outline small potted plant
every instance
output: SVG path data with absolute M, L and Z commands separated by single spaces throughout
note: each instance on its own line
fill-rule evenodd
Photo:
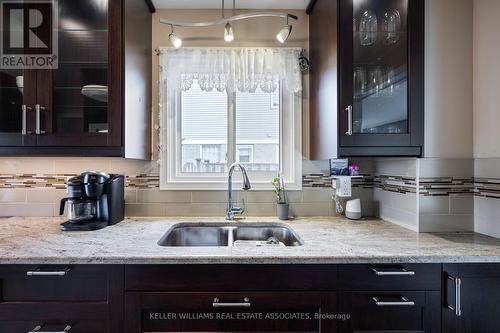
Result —
M 289 220 L 289 205 L 286 198 L 285 184 L 283 179 L 279 174 L 278 177 L 274 178 L 272 182 L 274 188 L 273 191 L 277 198 L 277 215 L 280 220 Z

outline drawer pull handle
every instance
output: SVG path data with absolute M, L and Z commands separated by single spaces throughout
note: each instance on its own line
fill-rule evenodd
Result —
M 387 306 L 415 306 L 415 302 L 410 300 L 409 299 L 405 297 L 401 297 L 401 301 L 382 301 L 377 297 L 372 297 L 373 301 L 375 302 L 376 306 L 382 307 Z
M 68 274 L 71 270 L 72 269 L 68 267 L 60 270 L 48 271 L 50 270 L 44 270 L 40 268 L 38 268 L 32 271 L 29 271 L 25 274 L 28 276 L 64 276 Z
M 454 311 L 456 316 L 461 316 L 461 280 L 460 278 L 456 278 L 448 275 L 447 279 L 453 282 L 455 286 L 455 305 L 447 304 L 447 308 L 453 311 Z
M 244 298 L 244 301 L 240 303 L 236 302 L 237 303 L 224 303 L 220 302 L 219 298 L 214 298 L 213 302 L 212 304 L 214 308 L 224 308 L 231 307 L 229 308 L 240 307 L 247 307 L 245 308 L 251 307 L 251 304 L 249 298 Z
M 412 271 L 408 271 L 408 270 L 404 268 L 400 268 L 399 270 L 389 271 L 384 271 L 378 268 L 372 268 L 372 269 L 377 276 L 414 276 L 416 272 Z
M 66 333 L 70 331 L 72 327 L 69 325 L 68 325 L 63 329 L 65 330 L 59 331 L 42 331 L 42 326 L 41 325 L 37 326 L 32 330 L 27 333 Z

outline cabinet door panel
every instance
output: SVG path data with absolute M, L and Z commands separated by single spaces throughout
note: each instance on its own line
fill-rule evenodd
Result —
M 42 106 L 40 132 L 37 138 L 37 145 L 47 147 L 53 146 L 64 147 L 118 147 L 122 145 L 121 130 L 122 126 L 121 65 L 121 10 L 122 2 L 106 0 L 96 2 L 87 0 L 76 3 L 71 0 L 59 0 L 60 23 L 58 32 L 59 46 L 59 67 L 50 71 L 39 71 L 38 85 L 45 88 L 37 92 L 37 102 Z
M 423 126 L 423 61 L 423 0 L 350 0 L 340 2 L 340 94 L 341 98 L 339 116 L 340 155 L 349 156 L 419 155 L 421 151 L 410 148 L 422 146 Z M 369 153 L 369 147 L 379 148 L 376 152 Z M 394 148 L 407 147 L 407 151 Z
M 407 101 L 408 93 L 408 26 L 407 22 L 408 10 L 408 0 L 397 0 L 371 1 L 353 0 L 353 12 L 355 25 L 353 35 L 353 134 L 365 133 L 370 134 L 408 134 L 408 106 Z
M 315 313 L 331 313 L 336 311 L 335 293 L 308 293 L 285 292 L 253 293 L 126 293 L 126 333 L 155 332 L 323 332 L 336 332 L 337 320 L 320 320 L 315 317 Z
M 20 70 L 0 69 L 0 146 L 29 146 L 34 144 L 34 140 L 32 123 L 33 119 L 33 109 L 36 97 L 36 75 L 35 71 L 29 70 Z
M 500 310 L 498 306 L 500 303 L 500 265 L 496 264 L 448 264 L 444 266 L 444 273 L 443 280 L 444 290 L 443 301 L 444 301 L 442 313 L 443 317 L 443 332 L 456 333 L 491 333 L 498 332 L 500 325 Z M 455 293 L 455 283 L 449 277 L 460 279 L 460 288 L 459 303 Z M 456 311 L 449 308 L 448 305 L 456 309 L 458 303 L 461 314 L 457 316 Z

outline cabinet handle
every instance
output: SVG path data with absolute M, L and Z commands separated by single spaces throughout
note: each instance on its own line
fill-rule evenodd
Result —
M 455 287 L 455 305 L 447 304 L 446 305 L 447 308 L 453 311 L 454 311 L 456 316 L 461 316 L 461 280 L 460 278 L 456 278 L 452 276 L 448 275 L 447 279 L 453 282 Z
M 38 135 L 45 134 L 45 131 L 42 131 L 41 128 L 41 111 L 45 111 L 46 110 L 45 107 L 42 106 L 38 104 L 35 105 L 36 119 L 36 134 Z
M 33 109 L 23 104 L 22 107 L 22 135 L 24 136 L 32 133 L 29 131 L 27 131 L 27 113 L 28 109 L 30 111 Z
M 387 306 L 415 306 L 415 302 L 410 300 L 409 299 L 405 297 L 401 297 L 401 301 L 382 301 L 377 297 L 372 297 L 373 301 L 374 301 L 376 306 L 382 307 Z
M 29 271 L 25 274 L 28 276 L 64 276 L 68 274 L 71 270 L 72 269 L 68 267 L 60 270 L 48 271 L 50 270 L 44 270 L 40 268 L 36 268 L 36 269 L 32 271 Z
M 390 271 L 383 271 L 379 268 L 372 268 L 372 269 L 377 276 L 414 276 L 415 274 L 415 272 L 413 271 L 409 271 L 403 267 L 398 270 Z
M 43 326 L 39 325 L 35 327 L 35 328 L 28 332 L 29 333 L 65 333 L 70 332 L 71 328 L 72 328 L 71 325 L 67 325 L 64 329 L 65 330 L 59 331 L 42 331 L 42 327 Z
M 212 304 L 214 308 L 218 308 L 233 307 L 231 308 L 238 307 L 251 307 L 251 304 L 249 298 L 244 298 L 243 302 L 239 303 L 238 302 L 234 303 L 221 303 L 219 300 L 219 298 L 214 298 L 213 303 L 214 304 Z
M 349 136 L 352 136 L 353 134 L 353 109 L 352 105 L 349 105 L 345 110 L 347 113 L 347 130 L 345 134 Z

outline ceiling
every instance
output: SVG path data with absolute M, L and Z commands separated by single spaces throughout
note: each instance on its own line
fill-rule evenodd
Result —
M 236 0 L 236 8 L 239 9 L 305 9 L 310 1 L 308 0 Z M 158 9 L 194 9 L 217 8 L 221 8 L 222 0 L 153 0 L 153 2 Z M 232 8 L 232 0 L 225 0 L 225 4 L 226 8 Z

